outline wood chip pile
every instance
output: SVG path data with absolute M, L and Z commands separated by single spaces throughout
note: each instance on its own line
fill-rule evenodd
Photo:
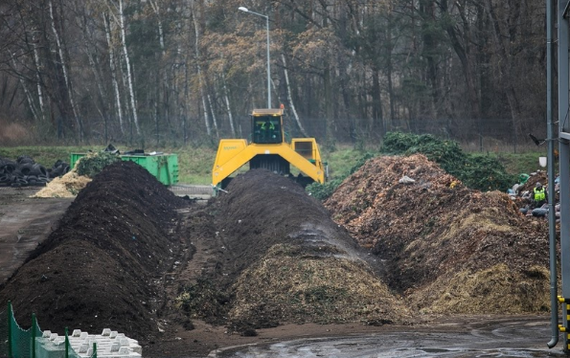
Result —
M 506 194 L 498 192 L 481 192 L 465 188 L 461 182 L 422 155 L 415 155 L 408 157 L 377 157 L 367 162 L 361 169 L 345 180 L 325 204 L 336 222 L 346 227 L 361 246 L 367 247 L 384 263 L 386 282 L 391 289 L 406 296 L 412 308 L 428 313 L 517 313 L 547 311 L 549 306 L 548 241 L 547 221 L 521 216 L 518 208 Z
M 72 170 L 61 177 L 56 177 L 51 181 L 42 189 L 32 196 L 34 197 L 41 198 L 61 197 L 60 198 L 70 197 L 71 198 L 76 196 L 92 179 L 86 176 L 79 176 L 76 171 Z

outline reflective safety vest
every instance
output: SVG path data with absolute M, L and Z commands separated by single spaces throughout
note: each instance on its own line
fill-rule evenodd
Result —
M 546 195 L 545 190 L 544 188 L 537 189 L 539 188 L 534 188 L 534 200 L 537 201 L 542 201 L 546 199 Z
M 262 129 L 260 130 L 266 130 L 267 128 L 267 122 L 263 122 L 260 128 Z M 275 127 L 274 123 L 270 121 L 269 124 L 269 130 L 274 130 L 275 128 Z

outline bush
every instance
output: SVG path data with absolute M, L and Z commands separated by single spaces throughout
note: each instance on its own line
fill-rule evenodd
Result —
M 332 195 L 339 185 L 342 183 L 343 179 L 333 179 L 322 184 L 315 182 L 311 184 L 306 187 L 306 191 L 312 196 L 319 200 L 323 201 Z
M 483 191 L 496 190 L 505 191 L 517 181 L 515 176 L 507 173 L 502 163 L 496 158 L 490 155 L 472 154 L 463 153 L 457 142 L 439 139 L 432 135 L 419 135 L 396 132 L 388 132 L 385 137 L 381 152 L 394 155 L 408 155 L 419 153 L 426 155 L 428 159 L 437 163 L 447 172 L 460 180 L 468 187 Z
M 110 152 L 99 152 L 101 153 L 96 153 L 83 157 L 77 162 L 76 169 L 78 175 L 86 176 L 90 178 L 94 178 L 104 168 L 108 165 L 121 160 L 119 156 Z

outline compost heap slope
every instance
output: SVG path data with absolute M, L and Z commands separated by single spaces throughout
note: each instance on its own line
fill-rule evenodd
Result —
M 547 222 L 524 218 L 507 195 L 499 192 L 481 192 L 465 188 L 460 181 L 420 154 L 408 157 L 378 157 L 369 161 L 345 181 L 325 203 L 335 221 L 345 226 L 362 246 L 369 247 L 376 256 L 386 262 L 386 281 L 390 287 L 406 295 L 414 308 L 427 312 L 454 313 L 516 313 L 548 310 L 549 297 Z M 406 184 L 403 176 L 411 177 L 415 182 Z
M 252 170 L 235 178 L 228 187 L 228 193 L 221 196 L 217 203 L 216 226 L 224 244 L 234 273 L 224 284 L 231 290 L 233 298 L 228 315 L 229 322 L 237 327 L 264 328 L 287 322 L 315 322 L 320 323 L 343 322 L 363 322 L 369 324 L 380 324 L 388 322 L 401 322 L 407 315 L 406 309 L 394 297 L 368 264 L 360 255 L 362 251 L 344 229 L 332 221 L 326 209 L 304 191 L 302 187 L 290 180 L 265 170 Z
M 161 281 L 161 273 L 171 266 L 171 257 L 176 253 L 178 245 L 168 232 L 176 223 L 175 207 L 185 205 L 183 200 L 176 197 L 143 168 L 133 162 L 121 161 L 108 166 L 82 190 L 63 216 L 58 227 L 32 254 L 30 258 L 6 284 L 0 292 L 0 304 L 5 306 L 8 299 L 12 301 L 17 321 L 24 326 L 29 326 L 32 312 L 36 313 L 41 328 L 63 333 L 64 327 L 97 333 L 106 328 L 121 331 L 134 338 L 140 339 L 157 332 L 157 324 L 152 313 L 160 303 L 159 288 Z

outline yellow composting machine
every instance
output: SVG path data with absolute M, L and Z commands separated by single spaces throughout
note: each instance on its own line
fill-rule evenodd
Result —
M 243 166 L 249 162 L 250 169 L 264 168 L 279 174 L 291 177 L 304 186 L 313 182 L 324 183 L 327 173 L 327 169 L 321 158 L 317 143 L 314 138 L 292 138 L 290 143 L 286 140 L 283 128 L 283 118 L 284 108 L 278 109 L 254 109 L 251 116 L 252 135 L 250 144 L 246 139 L 224 139 L 220 141 L 212 173 L 212 185 L 217 188 L 225 188 L 231 179 L 230 176 Z M 291 164 L 300 171 L 295 177 L 290 170 Z

